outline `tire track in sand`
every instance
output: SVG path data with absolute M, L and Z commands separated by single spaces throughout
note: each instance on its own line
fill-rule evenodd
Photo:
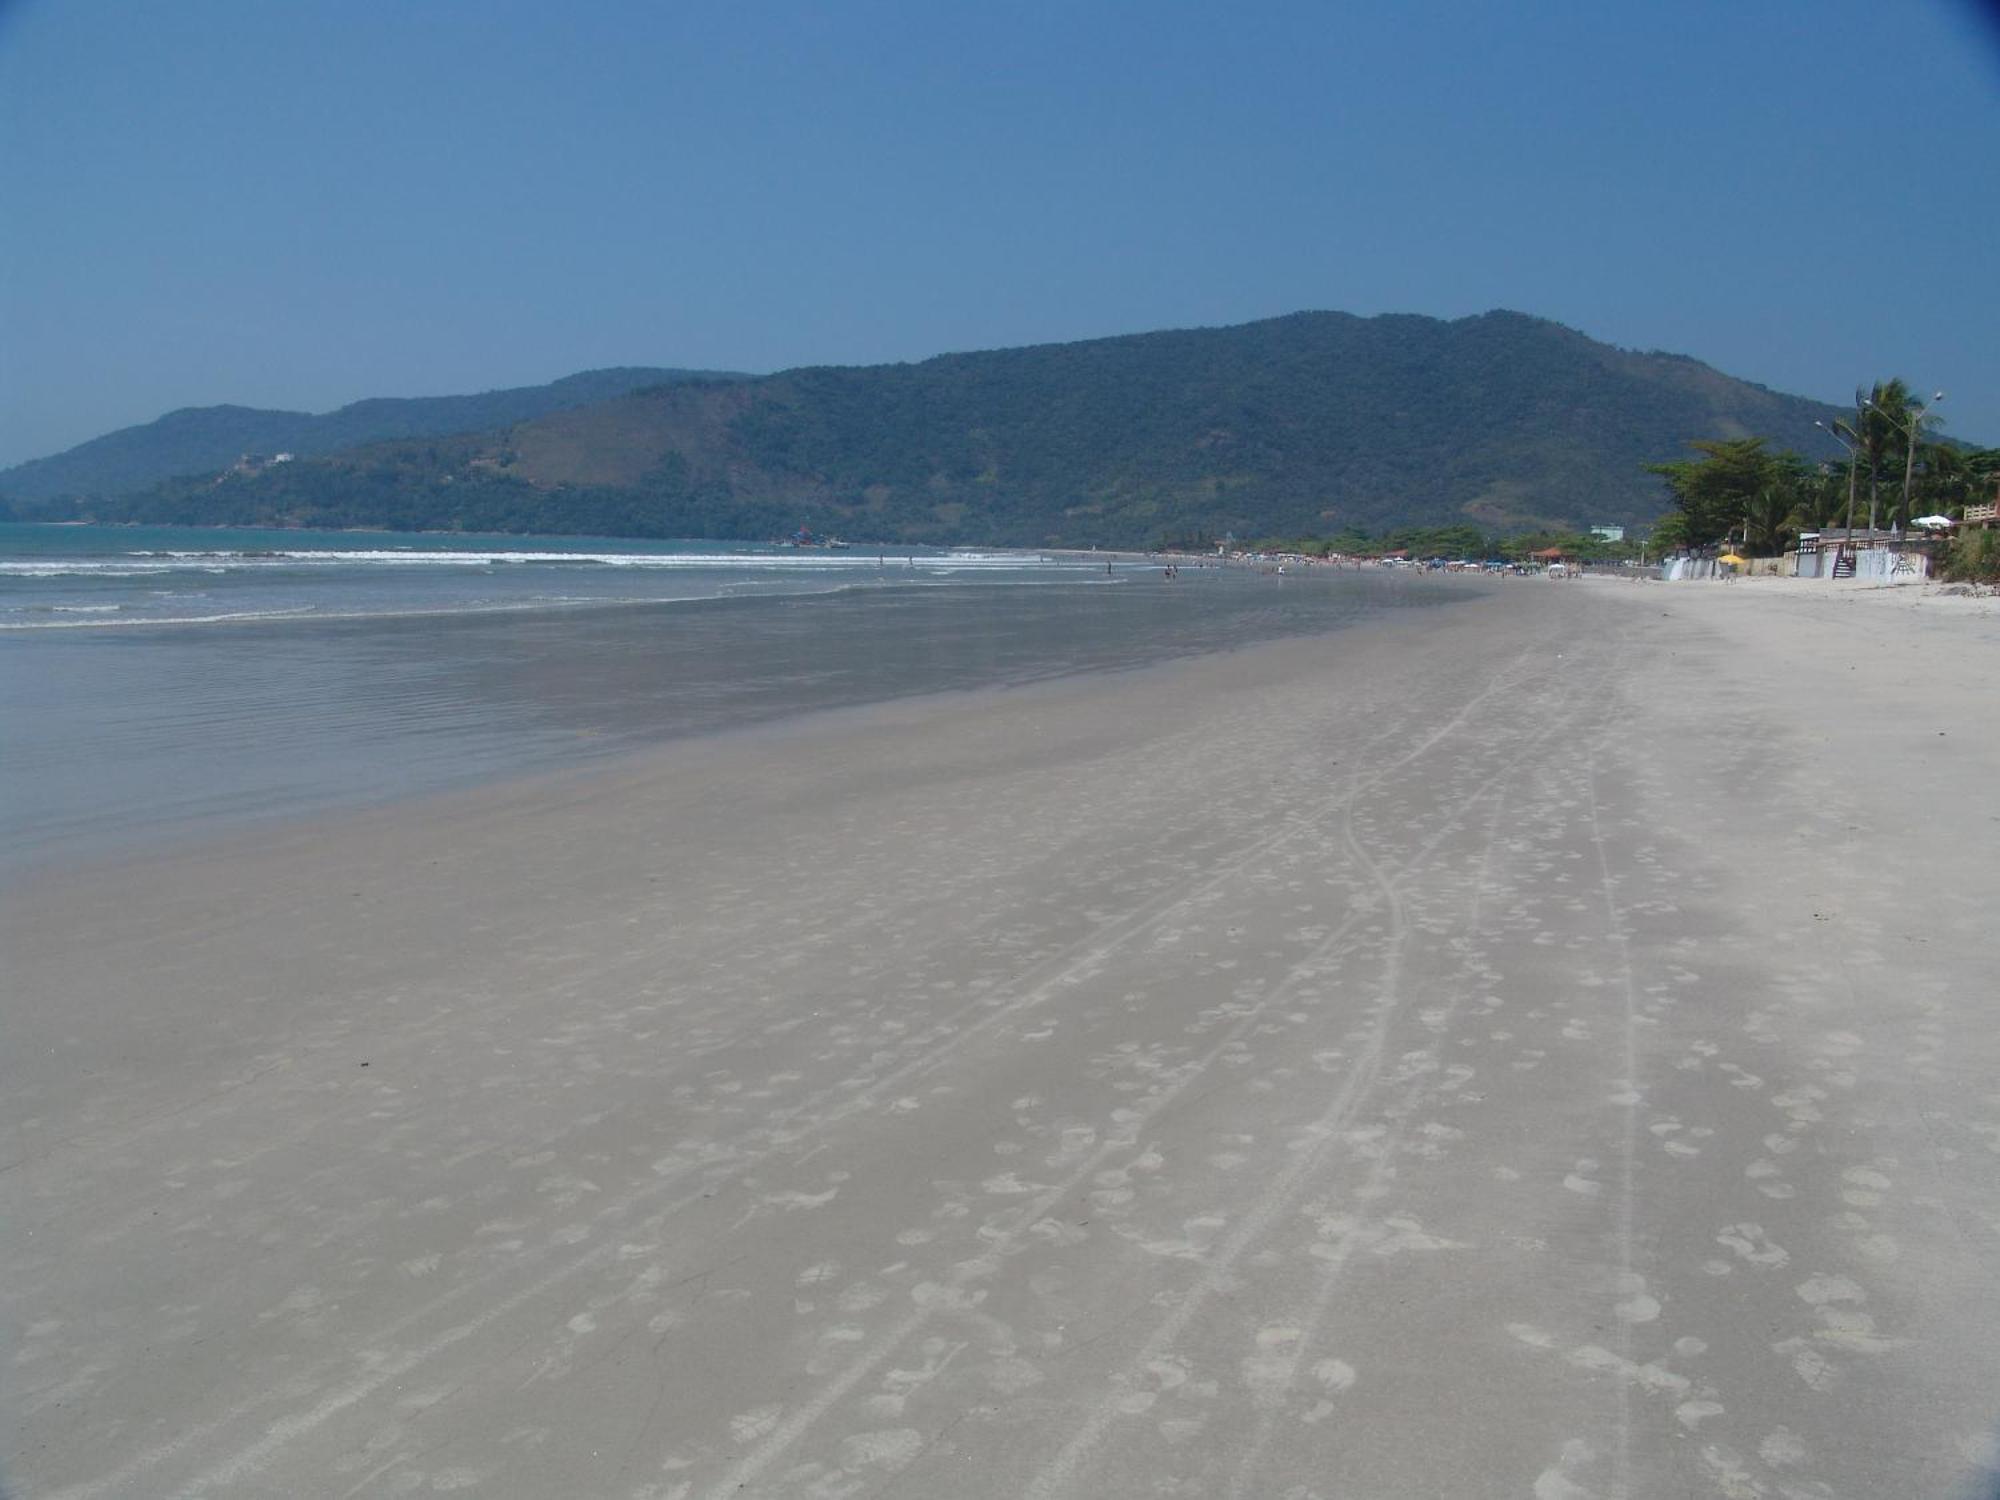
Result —
M 1591 747 L 1585 770 L 1591 837 L 1596 856 L 1607 931 L 1616 947 L 1622 992 L 1622 1077 L 1617 1097 L 1623 1109 L 1620 1171 L 1621 1183 L 1615 1230 L 1620 1271 L 1618 1295 L 1627 1296 L 1635 1285 L 1634 1246 L 1640 1092 L 1637 1032 L 1639 1008 L 1630 939 L 1618 904 L 1603 830 L 1597 791 L 1600 741 Z M 1617 1410 L 1613 1485 L 1610 1500 L 1632 1500 L 1633 1382 L 1620 1377 L 1617 1383 Z M 1625 1369 L 1633 1369 L 1634 1322 L 1617 1316 L 1619 1354 Z
M 927 1325 L 934 1315 L 963 1306 L 967 1286 L 992 1274 L 1002 1261 L 1026 1247 L 1026 1233 L 1048 1210 L 1102 1168 L 1115 1153 L 1136 1148 L 1141 1130 L 1182 1096 L 1210 1066 L 1336 951 L 1367 911 L 1354 913 L 1228 1028 L 1215 1045 L 1163 1091 L 1147 1101 L 1140 1118 L 1119 1128 L 1062 1183 L 1043 1192 L 1024 1207 L 1016 1226 L 991 1241 L 985 1251 L 955 1268 L 949 1285 L 918 1288 L 916 1306 L 768 1434 L 754 1450 L 740 1458 L 723 1479 L 702 1492 L 710 1500 L 737 1496 L 765 1469 L 788 1451 L 883 1361 Z M 1392 907 L 1392 942 L 1399 943 L 1407 925 L 1394 881 L 1419 866 L 1456 830 L 1451 820 L 1473 807 L 1541 745 L 1568 726 L 1565 716 L 1556 718 L 1462 799 L 1442 826 L 1392 878 L 1366 853 L 1352 829 L 1352 807 L 1361 794 L 1436 745 L 1468 719 L 1476 701 L 1409 753 L 1342 795 L 1344 841 L 1371 871 Z M 1352 1108 L 1366 1092 L 1359 1075 L 1376 1073 L 1396 1006 L 1384 1005 L 1365 1055 L 1342 1085 L 1335 1109 Z M 1326 1150 L 1324 1139 L 1287 1168 L 1286 1179 L 1292 1190 Z M 1239 1234 L 1224 1262 L 1233 1260 L 1252 1236 Z M 1208 1273 L 1202 1281 L 1206 1294 L 1220 1278 Z M 1274 1206 L 1257 1219 L 1264 1226 L 1278 1209 Z M 1581 695 L 1572 690 L 1566 703 Z
M 1456 733 L 1494 696 L 1510 689 L 1538 663 L 1539 652 L 1526 648 L 1436 729 L 1391 761 L 1244 850 L 1218 869 L 1147 902 L 1040 963 L 999 990 L 1018 993 L 997 1006 L 991 994 L 961 1008 L 931 1034 L 969 1015 L 986 1012 L 856 1093 L 837 1085 L 822 1089 L 749 1136 L 766 1135 L 841 1094 L 846 1097 L 824 1114 L 810 1119 L 803 1134 L 824 1130 L 874 1107 L 881 1096 L 1046 1000 L 1073 978 L 1081 977 L 1124 946 L 1232 881 L 1248 868 L 1351 808 L 1352 802 Z M 464 1281 L 359 1341 L 366 1369 L 305 1410 L 270 1421 L 261 1436 L 210 1467 L 175 1491 L 191 1497 L 260 1472 L 284 1449 L 384 1388 L 572 1280 L 615 1259 L 619 1247 L 602 1242 L 411 1349 L 386 1354 L 378 1347 L 465 1300 L 518 1268 L 519 1261 Z M 101 1500 L 150 1470 L 209 1440 L 283 1396 L 274 1391 L 252 1398 L 135 1456 L 110 1474 L 52 1491 L 44 1500 Z M 598 1224 L 616 1223 L 688 1176 L 717 1164 L 712 1157 L 622 1195 L 592 1216 Z M 716 1191 L 712 1182 L 657 1207 L 638 1227 L 648 1231 Z M 728 1164 L 734 1177 L 776 1158 L 801 1137 L 779 1137 Z
M 1283 1375 L 1261 1410 L 1251 1441 L 1237 1462 L 1228 1493 L 1232 1500 L 1257 1494 L 1251 1487 L 1264 1453 L 1276 1431 L 1279 1409 L 1296 1384 L 1299 1369 L 1305 1364 L 1341 1284 L 1345 1268 L 1367 1225 L 1357 1221 L 1342 1233 L 1327 1256 L 1306 1314 L 1297 1322 L 1298 1334 L 1283 1365 Z M 1395 1123 L 1387 1134 L 1386 1147 L 1375 1159 L 1357 1196 L 1371 1202 L 1387 1176 L 1411 1114 L 1432 1083 L 1427 1076 L 1415 1080 L 1392 1112 Z M 1505 780 L 1494 797 L 1478 873 L 1464 924 L 1468 945 L 1477 941 L 1485 891 L 1489 882 L 1501 818 L 1507 804 Z M 1462 1006 L 1463 992 L 1455 989 L 1444 1010 L 1438 1046 Z
M 1344 831 L 1350 849 L 1378 884 L 1391 915 L 1389 950 L 1378 992 L 1377 1014 L 1367 1044 L 1323 1111 L 1302 1130 L 1315 1144 L 1291 1154 L 1282 1172 L 1205 1265 L 1196 1283 L 1127 1362 L 1127 1369 L 1140 1369 L 1165 1357 L 1210 1300 L 1234 1281 L 1234 1265 L 1270 1232 L 1320 1166 L 1380 1080 L 1381 1062 L 1402 1007 L 1401 980 L 1409 926 L 1399 886 L 1455 831 L 1451 820 L 1392 875 L 1385 871 L 1352 830 L 1351 816 Z M 1068 1488 L 1077 1471 L 1121 1414 L 1114 1394 L 1100 1401 L 1077 1431 L 1023 1492 L 1027 1500 L 1047 1500 Z M 1454 819 L 1507 781 L 1522 760 L 1567 724 L 1562 720 L 1536 737 L 1455 808 Z M 1397 1125 L 1369 1177 L 1376 1182 L 1390 1160 L 1402 1127 Z

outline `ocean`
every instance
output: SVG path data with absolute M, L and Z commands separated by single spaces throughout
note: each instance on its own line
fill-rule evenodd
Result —
M 0 867 L 18 869 L 254 821 L 359 805 L 604 759 L 668 739 L 915 694 L 1012 685 L 1354 626 L 1403 609 L 1441 606 L 1479 590 L 1477 581 L 1183 564 L 1174 578 L 1145 556 L 858 547 L 847 550 L 620 539 L 0 524 Z

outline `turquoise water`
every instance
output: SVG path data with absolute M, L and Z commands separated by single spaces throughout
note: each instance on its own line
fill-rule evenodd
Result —
M 166 529 L 0 526 L 0 863 L 16 867 L 303 812 L 370 803 L 530 771 L 580 765 L 672 738 L 913 694 L 1019 683 L 1344 628 L 1470 596 L 1480 584 L 1379 575 L 1277 576 L 1253 569 L 1183 568 L 1171 582 L 1145 558 L 1060 558 L 1008 553 L 834 553 L 689 543 Z

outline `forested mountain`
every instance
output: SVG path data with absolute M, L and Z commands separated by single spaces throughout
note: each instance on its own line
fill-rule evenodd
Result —
M 613 398 L 641 388 L 687 380 L 740 378 L 724 373 L 636 367 L 585 371 L 548 384 L 459 396 L 365 399 L 321 415 L 229 405 L 176 410 L 150 423 L 118 430 L 58 454 L 0 471 L 0 497 L 31 504 L 66 496 L 98 498 L 131 494 L 177 476 L 214 473 L 246 454 L 317 455 L 388 439 L 424 437 L 488 429 L 529 420 L 555 411 Z
M 1686 357 L 1621 351 L 1551 322 L 1505 311 L 1454 321 L 1319 312 L 1220 329 L 1187 330 L 933 358 L 918 364 L 800 369 L 754 380 L 663 386 L 457 439 L 379 444 L 254 475 L 168 485 L 106 513 L 145 519 L 767 537 L 805 526 L 862 540 L 1116 546 L 1471 521 L 1495 530 L 1645 520 L 1667 508 L 1661 481 L 1643 466 L 1684 456 L 1690 439 L 1755 434 L 1814 453 L 1812 421 L 1833 409 L 1732 379 Z

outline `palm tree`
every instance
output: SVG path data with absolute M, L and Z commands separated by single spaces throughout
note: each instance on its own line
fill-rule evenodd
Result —
M 1748 499 L 1744 511 L 1744 539 L 1746 547 L 1754 549 L 1754 555 L 1773 556 L 1783 551 L 1788 541 L 1803 525 L 1817 524 L 1818 500 L 1815 490 L 1824 486 L 1823 471 L 1814 469 L 1797 453 L 1787 450 L 1769 457 L 1760 483 Z
M 1935 468 L 1926 467 L 1937 479 L 1936 497 L 1939 509 L 1962 517 L 1964 507 L 1969 504 L 1990 502 L 2000 495 L 2000 448 L 1968 450 L 1937 445 L 1939 453 Z
M 1862 440 L 1860 429 L 1860 417 L 1865 408 L 1865 398 L 1857 390 L 1857 419 L 1853 424 L 1837 418 L 1829 424 L 1820 424 L 1848 450 L 1848 460 L 1845 466 L 1846 478 L 1846 496 L 1842 529 L 1851 536 L 1855 507 L 1856 482 L 1860 467 Z
M 1912 401 L 1907 408 L 1907 420 L 1900 425 L 1905 459 L 1901 506 L 1904 525 L 1920 512 L 1915 508 L 1913 496 L 1916 466 L 1920 455 L 1925 458 L 1927 475 L 1941 453 L 1947 451 L 1939 445 L 1923 442 L 1925 428 L 1942 425 L 1934 410 L 1936 402 L 1943 398 L 1943 392 L 1938 392 L 1927 406 Z
M 1969 456 L 1954 446 L 1941 443 L 1926 443 L 1921 448 L 1923 476 L 1918 492 L 1922 499 L 1909 499 L 1905 504 L 1905 521 L 1920 514 L 1935 513 L 1950 514 L 1954 508 L 1961 510 L 1974 484 L 1974 473 L 1968 462 Z
M 1796 530 L 1798 523 L 1795 495 L 1788 487 L 1773 483 L 1759 491 L 1746 506 L 1744 520 L 1745 551 L 1754 556 L 1774 556 L 1783 551 L 1783 543 L 1788 533 Z
M 1915 471 L 1920 457 L 1926 462 L 1927 472 L 1948 450 L 1924 441 L 1925 430 L 1942 425 L 1934 409 L 1945 393 L 1939 392 L 1926 403 L 1917 401 L 1900 378 L 1877 384 L 1866 395 L 1856 392 L 1862 411 L 1860 426 L 1871 464 L 1871 523 L 1877 507 L 1881 461 L 1892 455 L 1901 456 L 1904 472 L 1896 508 L 1890 515 L 1891 522 L 1905 524 L 1917 514 Z
M 1820 530 L 1839 522 L 1848 466 L 1822 463 L 1801 477 L 1798 494 L 1798 524 L 1807 529 Z
M 1857 421 L 1854 434 L 1867 461 L 1869 484 L 1869 529 L 1871 536 L 1878 526 L 1880 471 L 1887 454 L 1898 449 L 1903 429 L 1899 424 L 1907 424 L 1912 398 L 1906 384 L 1898 377 L 1885 382 L 1878 382 L 1870 391 L 1856 391 Z

